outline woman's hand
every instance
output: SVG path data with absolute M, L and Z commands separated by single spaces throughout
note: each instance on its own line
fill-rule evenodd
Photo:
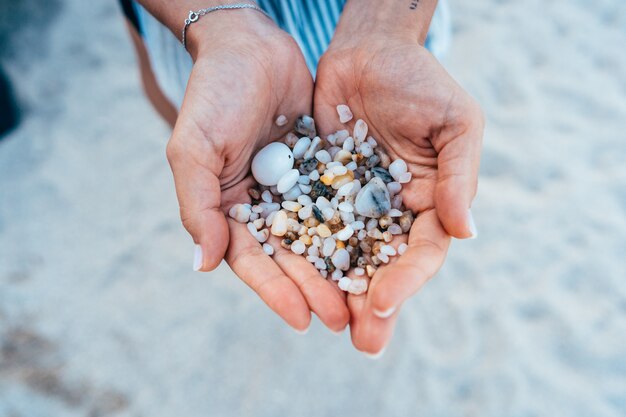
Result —
M 407 253 L 378 269 L 371 281 L 369 292 L 361 296 L 348 295 L 351 318 L 350 324 L 353 342 L 358 349 L 370 353 L 378 353 L 385 347 L 391 336 L 400 305 L 437 272 L 445 258 L 451 235 L 458 238 L 468 238 L 477 235 L 469 208 L 476 192 L 483 127 L 482 113 L 475 101 L 453 80 L 431 54 L 412 37 L 401 34 L 380 33 L 369 36 L 341 36 L 341 30 L 319 63 L 315 94 L 315 118 L 323 135 L 338 130 L 336 108 L 337 104 L 348 104 L 354 115 L 351 125 L 360 118 L 367 122 L 370 133 L 392 157 L 405 159 L 413 178 L 401 192 L 406 207 L 419 214 L 410 232 Z
M 338 331 L 346 326 L 349 314 L 344 300 L 330 283 L 320 278 L 315 268 L 302 257 L 284 249 L 276 241 L 272 245 L 278 249 L 273 259 L 264 253 L 259 243 L 248 231 L 246 226 L 227 218 L 225 214 L 233 204 L 249 201 L 247 190 L 254 183 L 248 175 L 251 159 L 259 148 L 285 135 L 299 115 L 311 113 L 313 83 L 300 50 L 292 38 L 278 28 L 266 17 L 257 11 L 237 10 L 206 16 L 190 27 L 190 49 L 195 60 L 182 108 L 167 148 L 167 155 L 173 171 L 182 221 L 199 249 L 196 270 L 207 271 L 214 269 L 224 257 L 236 274 L 291 326 L 298 330 L 308 329 L 311 311 L 315 312 L 330 329 Z M 290 123 L 283 127 L 276 126 L 275 119 L 282 114 L 286 115 Z

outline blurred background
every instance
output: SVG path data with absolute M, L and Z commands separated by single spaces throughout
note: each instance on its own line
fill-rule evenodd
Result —
M 19 123 L 0 138 L 0 417 L 97 416 L 493 416 L 626 416 L 626 4 L 623 0 L 585 1 L 450 1 L 455 35 L 445 66 L 481 103 L 488 117 L 479 194 L 473 208 L 479 231 L 478 240 L 454 243 L 444 269 L 405 307 L 392 343 L 383 357 L 374 362 L 353 349 L 348 334 L 334 336 L 315 320 L 308 335 L 301 337 L 288 328 L 225 265 L 207 276 L 191 272 L 193 245 L 180 224 L 173 182 L 163 151 L 170 132 L 143 96 L 133 50 L 117 3 L 74 0 L 0 0 L 0 93 L 15 100 L 0 105 L 2 129 Z

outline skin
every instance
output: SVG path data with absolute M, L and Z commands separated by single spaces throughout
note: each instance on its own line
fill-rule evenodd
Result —
M 348 295 L 351 335 L 355 348 L 370 354 L 381 353 L 391 338 L 401 305 L 435 275 L 445 260 L 451 237 L 468 238 L 475 236 L 469 209 L 477 188 L 477 179 L 484 122 L 481 110 L 474 100 L 452 79 L 438 62 L 423 46 L 435 2 L 427 2 L 416 9 L 401 11 L 401 2 L 394 1 L 365 10 L 354 2 L 348 3 L 331 45 L 319 63 L 314 101 L 315 118 L 323 135 L 342 128 L 337 121 L 336 104 L 348 104 L 354 115 L 350 129 L 359 117 L 368 123 L 369 134 L 375 137 L 393 159 L 404 158 L 413 180 L 404 186 L 401 194 L 406 207 L 419 214 L 408 235 L 408 250 L 400 257 L 392 258 L 390 264 L 381 266 L 372 277 L 367 295 Z M 392 244 L 397 247 L 403 240 L 397 239 Z
M 188 47 L 195 61 L 185 99 L 166 152 L 174 175 L 182 222 L 204 254 L 200 270 L 212 271 L 224 257 L 236 274 L 294 329 L 307 330 L 312 310 L 332 331 L 341 331 L 349 322 L 354 346 L 365 353 L 380 353 L 391 339 L 400 305 L 436 273 L 445 259 L 451 236 L 465 238 L 472 236 L 469 208 L 475 194 L 483 121 L 479 107 L 454 81 L 422 45 L 436 1 L 409 2 L 393 0 L 350 2 L 346 6 L 331 45 L 319 63 L 313 108 L 313 83 L 301 53 L 293 39 L 256 11 L 221 12 L 220 19 L 201 18 L 188 32 Z M 252 180 L 248 175 L 251 159 L 259 148 L 284 136 L 289 127 L 279 128 L 273 123 L 278 115 L 285 114 L 291 123 L 301 114 L 314 114 L 322 135 L 339 130 L 336 104 L 349 104 L 355 116 L 349 127 L 360 117 L 368 123 L 370 132 L 393 158 L 404 158 L 414 178 L 402 191 L 405 205 L 419 214 L 410 232 L 407 253 L 376 271 L 366 295 L 345 297 L 332 282 L 320 279 L 318 271 L 302 257 L 281 248 L 277 237 L 269 241 L 277 250 L 273 258 L 266 255 L 244 226 L 226 218 L 227 210 L 234 204 L 246 201 Z M 183 17 L 163 0 L 143 0 L 144 6 L 177 34 Z M 198 9 L 212 4 L 195 5 L 192 0 L 187 9 Z

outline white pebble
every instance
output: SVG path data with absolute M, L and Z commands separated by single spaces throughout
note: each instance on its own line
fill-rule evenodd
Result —
M 353 138 L 352 137 L 348 137 L 344 142 L 342 146 L 343 150 L 350 152 L 351 152 L 354 150 L 355 142 Z
M 334 253 L 336 246 L 336 240 L 331 237 L 324 239 L 322 250 L 322 253 L 324 257 L 330 256 Z
M 242 204 L 234 204 L 229 211 L 229 216 L 235 220 L 240 223 L 248 223 L 251 213 L 251 209 L 246 206 Z
M 303 194 L 303 193 L 300 187 L 302 185 L 295 185 L 285 193 L 281 194 L 284 200 L 288 200 L 295 201 L 299 196 Z
M 350 224 L 354 222 L 355 220 L 355 218 L 354 213 L 351 212 L 339 211 L 340 217 L 343 223 L 346 224 Z
M 266 243 L 264 243 L 262 247 L 263 247 L 264 252 L 268 255 L 271 256 L 274 254 L 274 249 L 270 244 Z
M 250 216 L 249 220 L 252 221 L 256 220 L 260 217 L 259 213 L 252 213 Z
M 336 234 L 337 239 L 342 241 L 346 241 L 353 235 L 354 231 L 349 224 L 342 229 L 338 232 Z
M 355 231 L 359 231 L 365 228 L 365 225 L 363 221 L 355 221 L 350 224 L 350 225 Z
M 397 251 L 399 255 L 401 255 L 405 253 L 408 248 L 408 245 L 405 243 L 403 243 L 398 246 L 398 250 Z
M 320 237 L 316 235 L 312 237 L 313 246 L 320 247 L 322 246 L 322 241 Z M 312 228 L 308 230 L 315 230 L 315 228 Z
M 314 266 L 319 270 L 325 270 L 326 266 L 327 266 L 324 260 L 320 258 L 316 261 Z
M 339 270 L 340 269 L 336 269 L 332 272 L 331 277 L 333 281 L 339 281 L 343 276 L 343 271 Z
M 401 217 L 403 213 L 400 210 L 396 209 L 392 209 L 388 211 L 387 215 L 391 217 Z
M 297 200 L 302 206 L 306 206 L 314 204 L 310 196 L 306 195 L 302 195 L 298 197 Z
M 328 271 L 326 270 L 320 270 L 320 274 L 323 278 L 327 278 L 328 274 Z
M 304 253 L 306 248 L 305 244 L 301 241 L 299 240 L 295 240 L 291 245 L 291 251 L 296 254 L 300 255 Z
M 352 161 L 345 165 L 348 170 L 351 171 L 356 171 L 358 167 L 357 163 L 354 161 Z
M 345 249 L 339 249 L 332 255 L 331 260 L 335 267 L 341 270 L 346 271 L 350 268 L 350 256 L 349 252 Z
M 341 165 L 339 166 L 333 166 L 330 170 L 331 173 L 335 176 L 345 175 L 346 174 L 348 170 L 345 166 Z
M 376 229 L 378 226 L 378 219 L 370 219 L 366 224 L 366 230 L 369 231 Z
M 350 284 L 347 290 L 350 293 L 354 295 L 358 295 L 362 294 L 366 292 L 368 287 L 368 281 L 364 279 L 354 279 Z
M 251 167 L 252 173 L 257 182 L 263 185 L 270 186 L 276 185 L 281 177 L 293 167 L 295 161 L 294 156 L 290 148 L 283 143 L 277 142 L 269 144 L 260 150 L 255 156 L 252 161 Z
M 366 238 L 367 234 L 366 230 L 362 229 L 361 231 L 360 229 L 357 235 L 358 240 L 364 240 Z
M 309 175 L 300 175 L 299 180 L 298 178 L 298 183 L 301 184 L 305 185 L 309 185 L 311 180 L 310 179 L 308 176 Z
M 397 195 L 393 196 L 391 201 L 392 205 L 392 208 L 399 209 L 400 209 L 402 205 L 403 199 L 401 195 Z
M 270 235 L 270 231 L 268 229 L 264 229 L 257 232 L 256 236 L 255 236 L 258 242 L 263 243 L 267 241 Z
M 293 154 L 294 158 L 299 159 L 301 159 L 311 144 L 311 139 L 307 137 L 301 137 L 295 145 L 293 149 Z
M 348 291 L 348 289 L 352 281 L 351 279 L 347 277 L 344 277 L 339 280 L 338 285 L 339 288 L 344 291 Z
M 340 122 L 341 123 L 346 123 L 353 119 L 353 114 L 348 106 L 344 104 L 341 104 L 336 107 Z
M 271 203 L 273 202 L 273 197 L 272 193 L 268 190 L 265 190 L 261 195 L 261 197 L 264 202 Z
M 400 225 L 393 223 L 395 224 L 391 224 L 387 229 L 392 235 L 398 235 L 402 234 L 402 229 Z
M 380 253 L 383 253 L 389 256 L 395 256 L 396 254 L 396 250 L 390 245 L 384 245 L 380 247 Z
M 326 164 L 332 161 L 332 159 L 328 151 L 324 150 L 320 150 L 315 154 L 315 158 L 321 163 Z
M 399 179 L 398 182 L 401 182 L 399 183 L 404 184 L 410 182 L 412 177 L 412 173 L 410 172 L 406 172 L 402 174 L 401 174 Z
M 271 213 L 280 210 L 280 204 L 278 203 L 269 203 L 263 202 L 258 205 L 263 209 L 261 216 L 267 218 L 270 214 Z
M 369 136 L 367 139 L 367 143 L 374 148 L 377 146 L 377 142 L 373 137 Z
M 352 204 L 344 201 L 345 202 L 341 202 L 338 206 L 338 209 L 341 211 L 350 213 L 354 211 L 354 208 Z M 348 184 L 349 185 L 352 183 Z
M 305 259 L 309 262 L 315 264 L 320 258 L 316 255 L 307 255 Z
M 371 145 L 367 142 L 365 142 L 361 144 L 359 148 L 359 152 L 365 157 L 367 158 L 373 155 L 373 149 Z
M 327 136 L 327 140 L 330 145 L 333 146 L 334 146 L 336 142 L 336 138 L 334 134 L 331 134 Z
M 389 166 L 388 170 L 390 174 L 395 180 L 399 182 L 400 177 L 402 174 L 407 172 L 407 166 L 404 160 L 400 159 L 395 159 Z
M 310 256 L 313 256 L 319 258 L 319 249 L 315 246 L 311 245 L 307 250 L 307 254 Z
M 335 213 L 335 210 L 331 207 L 325 207 L 322 211 L 323 216 L 325 220 L 329 220 L 333 218 Z
M 305 206 L 298 211 L 298 217 L 302 220 L 304 220 L 310 217 L 312 217 L 312 205 L 308 205 L 306 206 Z
M 279 180 L 277 185 L 277 189 L 280 194 L 285 193 L 291 189 L 297 182 L 299 178 L 299 171 L 295 169 L 291 169 L 285 173 Z
M 286 145 L 290 147 L 291 148 L 293 148 L 299 139 L 297 135 L 296 135 L 292 132 L 290 132 L 286 135 L 285 140 Z
M 323 146 L 323 144 L 320 137 L 316 136 L 312 141 L 308 149 L 303 156 L 304 160 L 309 159 L 313 157 Z
M 287 229 L 288 225 L 287 222 L 288 218 L 286 212 L 282 210 L 275 213 L 272 223 L 271 233 L 276 236 L 283 236 L 287 233 Z
M 339 140 L 344 141 L 348 136 L 349 138 L 349 131 L 345 129 L 335 132 L 335 136 L 338 142 Z
M 285 126 L 288 122 L 288 120 L 286 116 L 284 115 L 279 115 L 276 120 L 275 123 L 276 125 L 280 127 Z
M 247 228 L 251 235 L 255 237 L 256 239 L 257 231 L 257 230 L 255 226 L 252 222 L 248 222 L 250 223 L 247 223 Z
M 388 255 L 382 252 L 380 252 L 376 255 L 383 263 L 387 263 L 389 262 L 389 258 Z
M 338 197 L 349 195 L 354 187 L 354 182 L 350 182 L 350 183 L 345 184 L 338 189 L 336 195 Z
M 390 194 L 391 195 L 395 195 L 399 193 L 402 189 L 402 185 L 398 182 L 394 181 L 393 182 L 389 182 L 387 185 L 388 190 Z
M 315 181 L 319 180 L 320 176 L 319 172 L 316 169 L 309 174 L 309 178 L 313 181 Z
M 260 230 L 265 224 L 265 219 L 260 218 L 258 219 L 257 219 L 252 222 L 255 226 L 257 230 Z
M 363 268 L 359 267 L 358 267 L 354 269 L 354 271 L 355 275 L 360 276 L 364 275 L 365 274 L 365 270 Z
M 364 120 L 360 119 L 355 123 L 353 133 L 355 140 L 359 143 L 363 143 L 366 139 L 368 130 L 368 126 Z
M 302 205 L 296 202 L 292 201 L 286 201 L 282 202 L 282 207 L 287 210 L 293 212 L 298 212 L 302 207 Z

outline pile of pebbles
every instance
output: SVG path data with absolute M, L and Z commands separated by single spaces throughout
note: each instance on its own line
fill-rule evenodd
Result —
M 339 130 L 322 140 L 317 134 L 313 117 L 303 116 L 296 120 L 294 130 L 286 135 L 283 142 L 272 142 L 257 153 L 252 162 L 252 173 L 259 185 L 248 190 L 252 204 L 235 204 L 228 214 L 238 222 L 246 224 L 250 232 L 262 245 L 264 252 L 271 256 L 275 250 L 267 241 L 271 235 L 280 237 L 282 247 L 304 257 L 318 269 L 322 277 L 338 281 L 339 288 L 353 294 L 361 294 L 367 291 L 369 280 L 380 265 L 388 263 L 391 257 L 404 253 L 408 246 L 403 243 L 395 248 L 391 243 L 395 236 L 408 233 L 414 220 L 413 212 L 404 208 L 401 194 L 402 186 L 412 179 L 403 159 L 392 160 L 368 133 L 368 126 L 362 119 L 357 120 L 351 133 L 347 130 Z M 338 105 L 337 110 L 341 124 L 349 122 L 353 117 L 348 105 Z M 275 122 L 282 127 L 289 122 L 282 114 Z M 344 276 L 352 269 L 354 279 Z

